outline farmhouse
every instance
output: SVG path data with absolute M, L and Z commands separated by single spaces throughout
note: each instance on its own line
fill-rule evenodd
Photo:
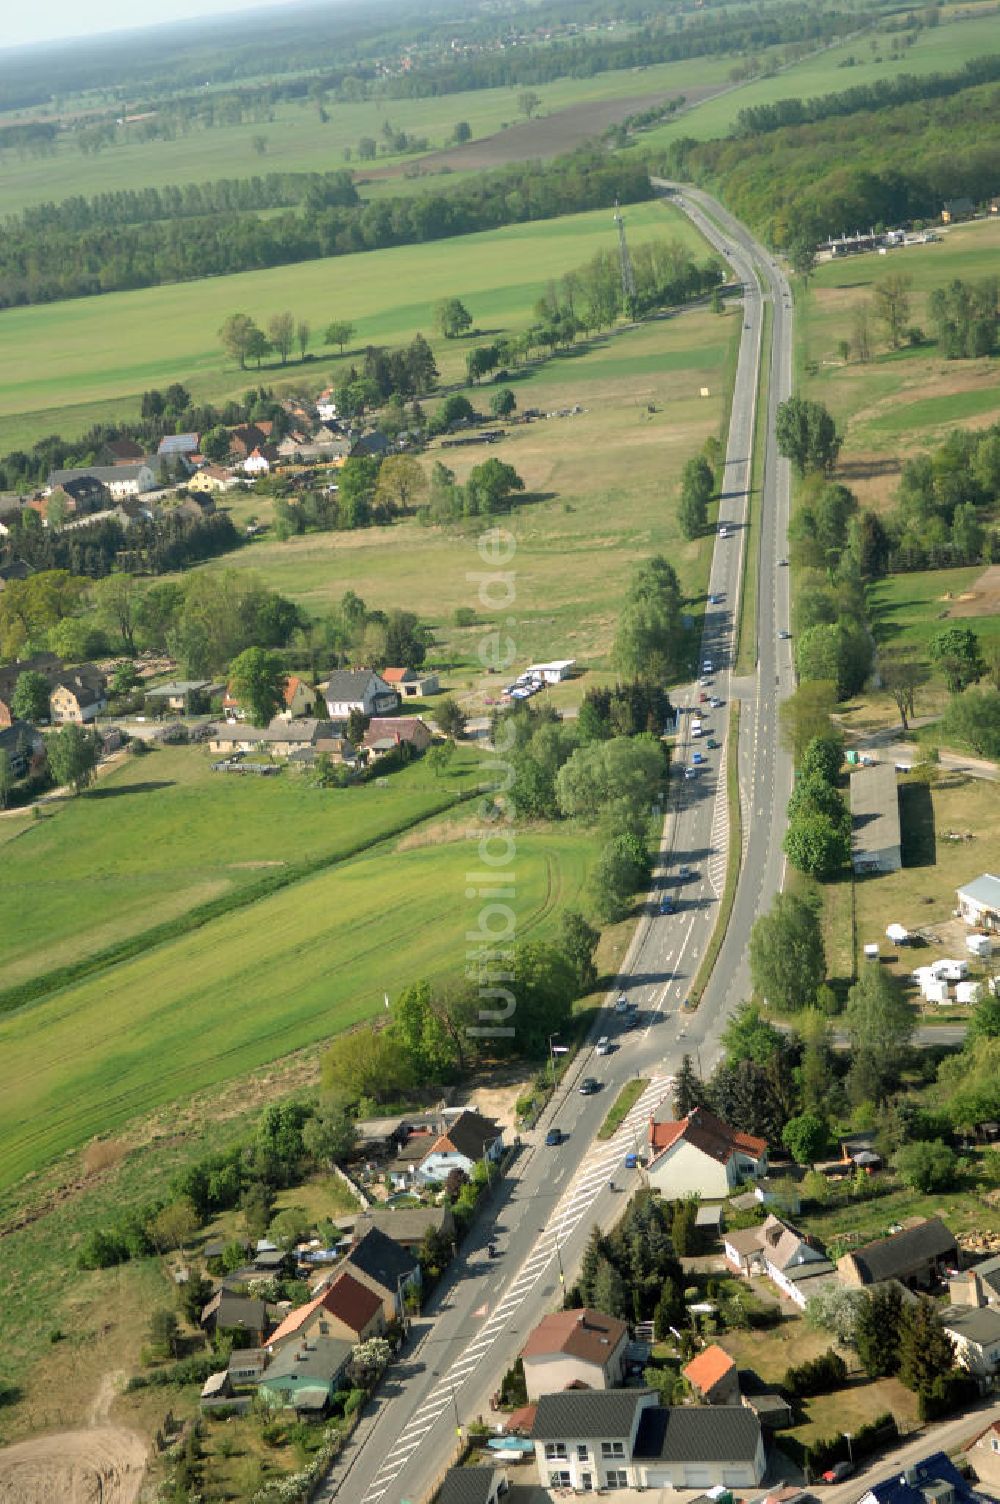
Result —
M 841 1282 L 856 1286 L 866 1286 L 893 1279 L 910 1288 L 927 1286 L 937 1281 L 944 1269 L 958 1262 L 957 1242 L 939 1217 L 920 1221 L 886 1238 L 872 1242 L 839 1258 L 837 1267 Z
M 236 478 L 228 471 L 216 464 L 206 464 L 185 482 L 186 488 L 190 493 L 198 495 L 208 495 L 229 490 L 236 485 Z
M 899 871 L 901 865 L 901 838 L 897 787 L 895 769 L 890 763 L 880 763 L 853 773 L 850 778 L 852 830 L 852 864 L 856 874 Z
M 200 434 L 193 432 L 164 436 L 158 445 L 157 456 L 161 459 L 173 459 L 195 455 L 199 452 L 200 444 Z
M 230 433 L 230 451 L 239 458 L 245 459 L 254 451 L 267 443 L 270 431 L 270 424 L 266 433 L 263 426 L 252 424 L 237 428 Z
M 695 1193 L 705 1199 L 725 1197 L 745 1179 L 763 1176 L 767 1170 L 767 1145 L 764 1140 L 735 1131 L 705 1108 L 696 1108 L 685 1119 L 657 1122 L 651 1116 L 649 1127 L 650 1162 L 646 1171 L 650 1185 L 672 1199 Z
M 1000 877 L 985 873 L 957 890 L 959 912 L 965 923 L 976 929 L 991 933 L 1000 932 Z
M 391 686 L 402 699 L 422 698 L 439 692 L 439 680 L 437 675 L 432 673 L 421 675 L 411 668 L 385 668 L 382 674 L 385 682 Z
M 540 1397 L 531 1431 L 540 1479 L 546 1487 L 569 1487 L 588 1492 L 598 1488 L 653 1487 L 688 1489 L 755 1487 L 761 1480 L 765 1469 L 763 1438 L 758 1419 L 744 1406 L 666 1408 L 658 1405 L 653 1392 L 632 1390 L 570 1391 Z
M 346 1272 L 374 1293 L 381 1299 L 386 1322 L 401 1318 L 404 1314 L 404 1296 L 407 1289 L 418 1288 L 421 1282 L 421 1267 L 416 1257 L 375 1227 L 366 1231 L 328 1282 L 334 1285 Z
M 265 1397 L 286 1408 L 293 1408 L 300 1414 L 317 1414 L 325 1410 L 351 1359 L 353 1344 L 351 1340 L 323 1335 L 288 1341 L 271 1359 L 259 1380 L 259 1390 Z
M 55 498 L 63 500 L 69 515 L 86 515 L 106 507 L 112 496 L 108 488 L 94 471 L 54 471 L 48 476 L 47 493 L 41 500 L 29 503 L 30 507 L 45 516 L 47 512 L 47 502 Z
M 370 669 L 334 671 L 326 683 L 319 686 L 326 699 L 329 715 L 334 718 L 347 718 L 353 709 L 367 716 L 387 715 L 398 707 L 399 697 L 380 675 Z
M 309 752 L 324 752 L 338 760 L 354 761 L 355 750 L 350 742 L 342 736 L 342 723 L 310 718 L 288 719 L 278 716 L 266 727 L 257 727 L 240 722 L 216 723 L 209 734 L 209 749 L 215 753 L 230 756 L 237 751 L 246 753 L 262 749 L 279 758 L 297 757 Z
M 220 1288 L 202 1310 L 200 1320 L 201 1326 L 212 1333 L 233 1331 L 242 1333 L 256 1346 L 262 1346 L 268 1332 L 273 1324 L 272 1310 L 264 1301 L 241 1296 Z
M 628 1341 L 628 1329 L 624 1322 L 592 1309 L 586 1308 L 556 1312 L 543 1318 L 534 1328 L 520 1354 L 522 1360 L 528 1399 L 535 1400 L 541 1396 L 574 1387 L 598 1390 L 610 1389 L 622 1382 L 624 1357 Z
M 146 458 L 146 450 L 134 441 L 126 437 L 105 442 L 101 454 L 102 462 L 112 465 L 136 463 Z
M 273 446 L 266 443 L 253 449 L 243 462 L 242 469 L 247 476 L 254 477 L 269 474 L 272 467 L 278 458 L 277 449 Z
M 208 698 L 220 688 L 209 680 L 193 680 L 170 681 L 146 690 L 144 699 L 154 702 L 155 706 L 184 713 L 193 700 L 203 696 Z
M 23 720 L 13 719 L 7 726 L 0 722 L 0 752 L 6 753 L 10 775 L 16 779 L 24 777 L 32 766 L 41 767 L 45 760 L 44 739 L 31 724 Z

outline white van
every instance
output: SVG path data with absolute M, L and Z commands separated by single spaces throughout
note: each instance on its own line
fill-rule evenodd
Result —
M 700 719 L 695 718 L 691 724 L 691 735 L 693 739 L 700 738 L 702 731 L 702 724 Z
M 611 1044 L 608 1036 L 603 1036 L 599 1038 L 596 1047 L 596 1054 L 600 1056 L 606 1056 L 611 1054 Z

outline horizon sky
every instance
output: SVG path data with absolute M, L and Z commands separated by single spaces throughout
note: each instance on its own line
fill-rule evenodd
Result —
M 107 33 L 141 29 L 178 21 L 209 18 L 254 9 L 293 5 L 298 0 L 168 0 L 153 14 L 144 11 L 138 20 L 135 0 L 93 0 L 84 8 L 75 0 L 39 0 L 39 4 L 11 10 L 5 18 L 3 49 L 75 38 L 90 38 Z

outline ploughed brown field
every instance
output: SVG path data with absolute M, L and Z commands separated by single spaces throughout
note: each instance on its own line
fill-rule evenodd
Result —
M 714 84 L 682 90 L 667 90 L 614 99 L 583 102 L 535 119 L 522 121 L 492 135 L 451 148 L 432 152 L 418 159 L 421 165 L 431 171 L 445 167 L 455 171 L 483 170 L 518 162 L 548 159 L 569 151 L 600 135 L 610 126 L 621 122 L 628 116 L 683 95 L 689 106 L 721 92 L 728 85 Z M 407 163 L 398 163 L 357 174 L 359 181 L 399 176 L 416 159 L 410 158 Z

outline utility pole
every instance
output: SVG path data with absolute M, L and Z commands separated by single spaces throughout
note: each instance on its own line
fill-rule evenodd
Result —
M 624 220 L 620 212 L 618 201 L 616 200 L 614 218 L 618 234 L 620 267 L 623 302 L 628 318 L 635 319 L 637 296 L 634 272 L 626 238 Z

